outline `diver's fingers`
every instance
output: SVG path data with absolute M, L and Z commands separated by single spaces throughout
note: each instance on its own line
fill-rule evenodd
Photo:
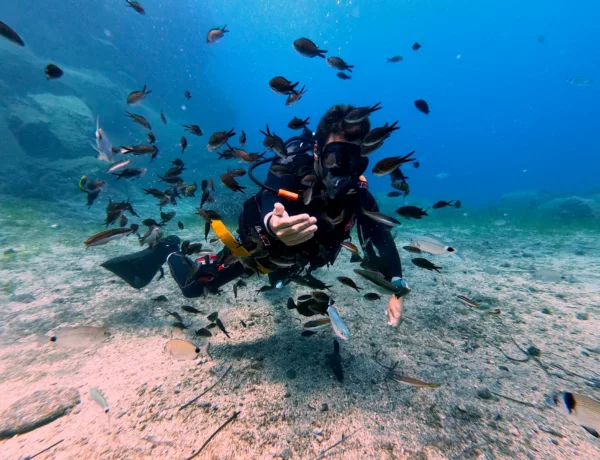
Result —
M 309 240 L 310 239 L 314 236 L 314 233 L 310 232 L 312 233 L 305 233 L 286 242 L 286 245 L 291 246 L 297 245 Z
M 273 214 L 274 216 L 281 217 L 284 215 L 285 211 L 285 207 L 281 203 L 277 202 L 274 205 L 274 209 Z
M 286 229 L 294 225 L 305 221 L 311 218 L 308 214 L 300 214 L 295 216 L 287 217 L 282 217 L 278 218 L 276 222 L 272 224 L 273 229 L 278 231 Z
M 309 227 L 314 226 L 317 222 L 316 218 L 312 217 L 295 225 L 294 225 L 283 230 L 284 233 L 292 234 L 301 232 Z

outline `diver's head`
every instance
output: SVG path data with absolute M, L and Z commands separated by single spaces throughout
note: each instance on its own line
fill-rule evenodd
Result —
M 315 170 L 319 178 L 326 188 L 329 199 L 340 198 L 348 194 L 353 189 L 357 188 L 360 176 L 364 173 L 368 165 L 368 159 L 361 156 L 361 145 L 364 138 L 370 130 L 370 121 L 366 119 L 359 123 L 348 123 L 343 120 L 355 107 L 348 105 L 336 105 L 327 111 L 320 121 L 316 132 L 315 157 Z

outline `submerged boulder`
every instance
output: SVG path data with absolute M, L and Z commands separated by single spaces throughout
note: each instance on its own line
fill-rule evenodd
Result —
M 49 423 L 71 412 L 72 409 L 80 403 L 80 398 L 78 390 L 74 388 L 67 389 L 43 390 L 37 391 L 30 395 L 20 399 L 5 410 L 0 416 L 0 439 L 6 439 L 18 434 L 26 433 Z

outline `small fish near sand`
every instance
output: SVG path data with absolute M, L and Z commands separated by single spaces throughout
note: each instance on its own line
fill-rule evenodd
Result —
M 441 384 L 429 383 L 416 379 L 397 374 L 392 374 L 391 379 L 397 382 L 412 386 L 419 388 L 437 388 L 441 386 Z
M 99 390 L 95 388 L 91 388 L 90 391 L 90 397 L 96 402 L 97 402 L 105 413 L 108 414 L 110 409 L 105 397 Z
M 188 341 L 180 339 L 169 339 L 165 347 L 166 351 L 177 360 L 192 360 L 196 359 L 201 350 L 198 346 Z
M 344 276 L 338 276 L 337 279 L 340 283 L 349 287 L 356 290 L 358 292 L 360 292 L 360 289 L 352 279 Z
M 327 313 L 331 321 L 331 325 L 336 335 L 340 338 L 345 341 L 349 340 L 350 336 L 350 332 L 348 328 L 340 316 L 336 308 L 331 305 L 331 299 L 329 305 L 327 308 Z
M 435 271 L 439 273 L 442 268 L 441 266 L 436 266 L 435 264 L 424 258 L 413 258 L 412 261 L 413 264 L 421 268 L 431 271 Z
M 45 336 L 43 337 L 44 341 L 48 341 L 55 344 L 59 347 L 64 348 L 86 348 L 100 343 L 110 337 L 110 333 L 103 327 L 70 327 L 56 330 L 49 338 Z
M 591 398 L 580 394 L 563 391 L 555 394 L 546 400 L 547 404 L 564 415 L 573 422 L 580 425 L 589 433 L 596 438 L 600 438 L 600 402 Z
M 465 305 L 471 308 L 478 309 L 480 309 L 480 304 L 470 299 L 465 296 L 459 295 L 457 295 L 457 300 L 464 304 Z
M 114 240 L 119 239 L 130 234 L 137 232 L 139 228 L 137 224 L 133 224 L 128 228 L 118 228 L 106 230 L 96 234 L 89 238 L 84 242 L 85 246 L 88 247 L 104 245 Z

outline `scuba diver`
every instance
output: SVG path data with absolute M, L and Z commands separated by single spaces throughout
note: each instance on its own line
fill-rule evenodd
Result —
M 361 267 L 377 270 L 396 286 L 402 294 L 391 294 L 387 308 L 388 324 L 397 327 L 404 318 L 403 295 L 411 291 L 402 277 L 402 268 L 397 248 L 388 227 L 366 216 L 363 211 L 378 211 L 378 206 L 363 175 L 369 163 L 368 158 L 361 156 L 361 142 L 370 130 L 368 117 L 358 123 L 349 123 L 343 120 L 355 107 L 348 105 L 335 105 L 323 116 L 315 134 L 305 129 L 302 136 L 292 138 L 286 143 L 287 155 L 272 157 L 253 163 L 248 172 L 250 178 L 261 187 L 261 191 L 245 202 L 239 221 L 238 237 L 234 238 L 219 219 L 211 221 L 212 228 L 226 247 L 215 257 L 204 256 L 193 263 L 183 252 L 173 252 L 166 257 L 171 273 L 185 297 L 197 297 L 219 292 L 219 288 L 234 279 L 258 273 L 267 273 L 271 286 L 280 287 L 291 280 L 296 282 L 304 270 L 307 276 L 318 282 L 311 274 L 314 269 L 334 263 L 342 247 L 341 243 L 351 240 L 351 231 L 356 226 L 359 242 L 365 255 Z M 254 168 L 267 163 L 272 163 L 264 185 L 253 176 Z M 362 259 L 353 256 L 353 262 Z

